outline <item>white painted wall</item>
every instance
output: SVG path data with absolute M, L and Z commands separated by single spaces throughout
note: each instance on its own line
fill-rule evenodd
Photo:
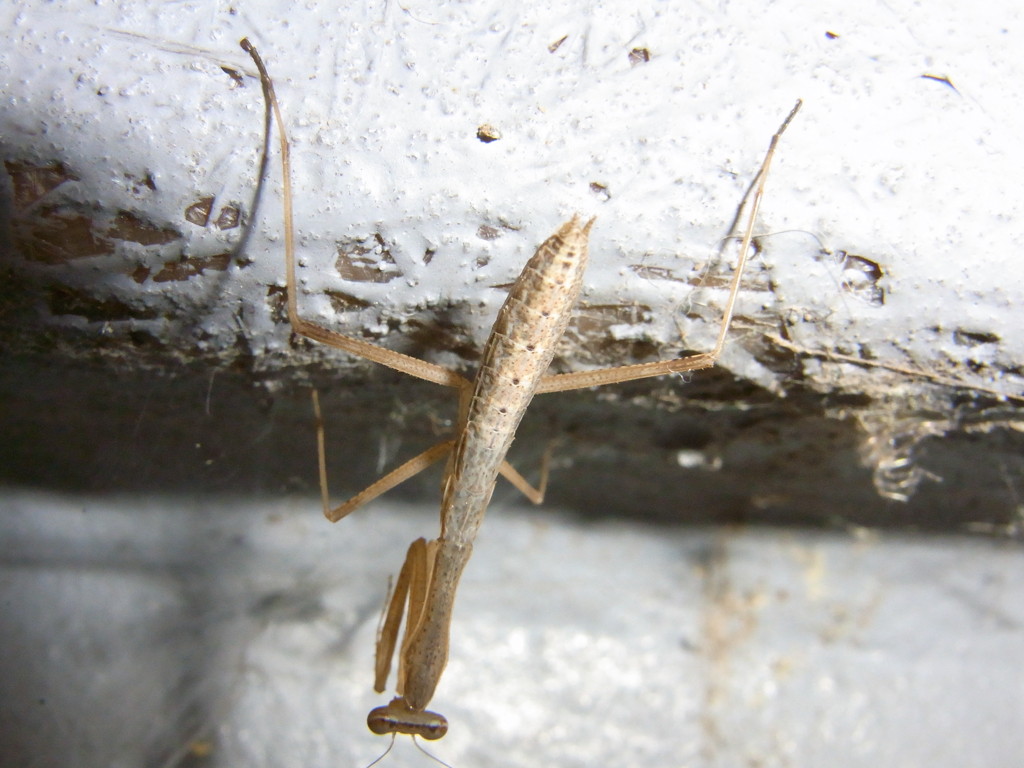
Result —
M 621 523 L 577 524 L 551 510 L 519 511 L 499 501 L 491 513 L 459 593 L 450 663 L 431 707 L 450 718 L 450 734 L 429 748 L 454 766 L 684 766 L 895 765 L 949 768 L 1014 765 L 1023 750 L 1022 561 L 1018 545 L 951 537 L 649 529 Z M 386 584 L 413 535 L 432 535 L 436 518 L 428 511 L 379 503 L 332 529 L 310 510 L 309 501 L 253 505 L 181 499 L 109 499 L 19 493 L 6 498 L 0 533 L 21 554 L 2 563 L 5 615 L 20 618 L 5 631 L 9 724 L 3 743 L 12 764 L 73 767 L 179 764 L 161 759 L 209 749 L 209 757 L 186 765 L 298 768 L 367 765 L 388 743 L 364 729 L 366 711 L 387 699 L 372 692 L 372 643 Z M 389 766 L 431 765 L 403 738 Z
M 221 204 L 250 200 L 262 134 L 262 103 L 254 80 L 239 88 L 220 66 L 252 71 L 237 39 L 251 36 L 273 71 L 293 142 L 305 312 L 325 320 L 378 329 L 416 307 L 451 298 L 479 301 L 480 335 L 528 253 L 571 212 L 597 215 L 587 301 L 649 303 L 661 313 L 637 332 L 670 344 L 681 324 L 692 347 L 712 326 L 681 319 L 681 309 L 721 299 L 674 281 L 641 279 L 628 265 L 657 266 L 686 279 L 705 268 L 775 127 L 798 96 L 806 101 L 777 158 L 759 230 L 771 234 L 753 268 L 743 313 L 773 330 L 784 317 L 797 343 L 927 369 L 1009 393 L 1021 393 L 1022 336 L 1014 332 L 1024 284 L 1016 253 L 1022 169 L 1021 13 L 1013 4 L 685 3 L 373 3 L 353 8 L 271 2 L 91 4 L 12 3 L 0 9 L 7 42 L 0 52 L 0 132 L 5 158 L 66 162 L 80 176 L 60 193 L 103 216 L 125 208 L 183 231 L 187 255 L 219 254 L 239 233 L 185 224 L 185 208 L 208 193 Z M 454 723 L 438 753 L 460 765 L 906 765 L 1008 765 L 1021 754 L 1020 553 L 960 540 L 849 543 L 845 538 L 668 537 L 659 532 L 581 529 L 556 517 L 506 523 L 493 514 L 461 596 L 452 662 L 436 704 Z M 134 765 L 212 733 L 214 765 L 362 765 L 381 748 L 361 723 L 371 704 L 369 655 L 384 576 L 394 571 L 417 523 L 431 536 L 437 510 L 355 518 L 345 531 L 323 527 L 305 500 L 298 515 L 279 506 L 254 510 L 15 496 L 4 500 L 11 552 L 4 587 L 17 622 L 7 636 L 45 695 L 21 688 L 10 721 L 38 765 Z M 174 261 L 181 247 L 133 248 L 60 266 L 64 277 L 94 292 L 165 309 L 155 320 L 105 324 L 66 316 L 51 321 L 115 336 L 143 327 L 189 347 L 228 350 L 241 332 L 252 352 L 289 354 L 287 328 L 272 320 L 266 287 L 282 284 L 277 166 L 243 267 L 172 284 L 131 280 L 130 271 Z M 375 304 L 354 316 L 335 318 L 323 291 L 339 285 L 332 267 L 335 240 L 383 233 L 404 278 L 344 288 Z M 842 270 L 820 247 L 861 255 L 882 265 L 886 301 L 881 307 L 841 288 Z M 858 390 L 892 385 L 882 376 L 807 364 L 815 385 Z M 777 384 L 736 341 L 727 349 L 727 366 L 770 387 Z M 168 732 L 167 724 L 195 701 L 205 708 L 200 732 Z M 721 556 L 709 582 L 693 571 L 702 549 Z M 479 123 L 495 125 L 504 138 L 485 146 L 473 136 Z M 498 240 L 481 240 L 478 228 L 509 224 Z M 631 67 L 626 53 L 641 45 L 652 61 Z M 998 338 L 967 347 L 957 330 Z M 719 619 L 723 652 L 708 643 Z M 594 180 L 608 186 L 608 200 L 590 190 Z M 173 687 L 193 667 L 203 676 Z M 136 189 L 148 172 L 157 189 Z M 391 764 L 424 764 L 413 754 Z
M 262 101 L 254 79 L 239 88 L 219 67 L 253 72 L 237 39 L 251 36 L 272 69 L 293 143 L 305 312 L 331 323 L 388 333 L 384 322 L 443 299 L 479 301 L 481 338 L 508 283 L 537 244 L 574 211 L 596 216 L 586 302 L 645 303 L 656 309 L 649 326 L 618 331 L 674 345 L 680 326 L 692 348 L 714 330 L 706 323 L 680 319 L 682 310 L 719 299 L 678 282 L 641 277 L 630 264 L 667 269 L 680 279 L 695 279 L 706 267 L 777 124 L 799 95 L 807 104 L 781 146 L 758 231 L 771 234 L 748 282 L 761 288 L 741 309 L 770 331 L 786 320 L 795 343 L 933 371 L 1010 394 L 1022 392 L 1020 377 L 1006 375 L 1024 356 L 1012 309 L 1024 300 L 1024 275 L 1015 254 L 1023 113 L 1015 8 L 1002 2 L 983 6 L 847 3 L 566 3 L 358 4 L 340 10 L 329 4 L 244 3 L 29 4 L 6 6 L 2 132 L 7 156 L 65 160 L 82 177 L 62 192 L 105 211 L 128 209 L 184 232 L 186 255 L 222 252 L 240 233 L 184 223 L 183 210 L 201 196 L 215 194 L 219 205 L 250 201 L 262 128 Z M 266 286 L 281 284 L 279 170 L 277 165 L 247 253 L 255 264 L 179 283 L 136 283 L 128 272 L 179 258 L 181 248 L 132 250 L 73 263 L 74 279 L 96 291 L 163 306 L 160 320 L 128 322 L 201 349 L 221 350 L 235 343 L 240 325 L 252 351 L 280 350 L 288 332 L 270 319 Z M 341 284 L 333 266 L 336 241 L 382 234 L 403 277 L 385 284 Z M 842 288 L 843 268 L 818 249 L 857 254 L 882 266 L 883 307 Z M 376 303 L 356 316 L 336 317 L 323 292 L 334 287 Z M 737 342 L 726 352 L 728 366 L 771 387 L 774 381 Z M 483 122 L 499 128 L 503 139 L 486 145 L 474 137 Z M 651 51 L 650 62 L 632 67 L 627 53 L 636 46 Z M 479 226 L 512 227 L 492 242 L 478 237 Z M 157 190 L 129 191 L 148 172 Z M 821 387 L 838 383 L 810 366 Z M 591 181 L 607 185 L 610 198 L 592 192 Z M 968 341 L 958 331 L 984 335 L 989 341 Z M 972 374 L 964 359 L 984 364 Z

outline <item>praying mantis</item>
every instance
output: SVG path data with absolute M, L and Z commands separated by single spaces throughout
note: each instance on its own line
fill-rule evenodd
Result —
M 406 734 L 432 740 L 444 737 L 449 725 L 442 714 L 426 710 L 447 663 L 450 627 L 458 582 L 467 564 L 499 474 L 509 480 L 534 503 L 542 502 L 548 476 L 546 460 L 536 490 L 504 459 L 533 395 L 586 388 L 712 367 L 722 353 L 734 311 L 771 160 L 782 135 L 802 105 L 799 99 L 776 133 L 734 219 L 732 238 L 746 214 L 739 255 L 715 344 L 711 351 L 676 359 L 553 375 L 546 373 L 582 288 L 593 218 L 583 224 L 576 215 L 540 245 L 515 282 L 491 329 L 476 377 L 472 381 L 450 369 L 344 335 L 299 316 L 297 300 L 289 146 L 282 113 L 267 68 L 247 38 L 240 43 L 256 63 L 265 97 L 278 125 L 283 180 L 287 315 L 294 333 L 412 376 L 458 390 L 458 415 L 456 435 L 413 458 L 334 509 L 329 502 L 324 431 L 318 396 L 313 390 L 321 494 L 325 516 L 333 523 L 439 460 L 447 458 L 442 485 L 441 534 L 431 542 L 421 538 L 411 544 L 391 596 L 377 641 L 375 691 L 384 692 L 406 607 L 405 632 L 398 650 L 397 694 L 389 704 L 372 709 L 366 720 L 371 731 L 378 734 Z

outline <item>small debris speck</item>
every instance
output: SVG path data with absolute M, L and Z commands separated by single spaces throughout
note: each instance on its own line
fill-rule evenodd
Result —
M 639 47 L 631 50 L 627 56 L 631 66 L 636 66 L 650 61 L 651 55 L 649 50 L 643 47 Z
M 489 124 L 484 124 L 479 126 L 476 135 L 479 140 L 485 143 L 489 143 L 501 139 L 501 134 L 497 129 Z

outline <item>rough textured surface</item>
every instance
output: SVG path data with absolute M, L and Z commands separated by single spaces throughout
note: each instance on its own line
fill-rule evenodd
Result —
M 802 496 L 830 505 L 864 496 L 856 466 L 866 465 L 878 494 L 903 501 L 930 484 L 965 515 L 1007 524 L 1014 513 L 1011 489 L 1020 483 L 1018 401 L 1024 352 L 1012 309 L 1024 304 L 1024 278 L 1014 252 L 1019 148 L 1014 77 L 982 75 L 1011 32 L 974 13 L 955 28 L 917 11 L 899 19 L 883 7 L 847 12 L 776 7 L 763 19 L 737 6 L 721 14 L 661 4 L 636 12 L 608 4 L 582 16 L 570 7 L 442 6 L 429 15 L 395 4 L 349 12 L 281 11 L 267 2 L 252 16 L 200 17 L 197 7 L 52 13 L 30 5 L 5 11 L 12 43 L 4 54 L 3 161 L 2 344 L 27 367 L 8 363 L 9 397 L 37 386 L 32 369 L 106 365 L 119 376 L 183 369 L 212 380 L 234 370 L 257 390 L 241 398 L 298 397 L 297 385 L 348 382 L 381 424 L 437 395 L 419 388 L 400 401 L 360 395 L 363 366 L 329 350 L 294 343 L 282 318 L 279 171 L 272 155 L 267 190 L 256 184 L 264 139 L 261 96 L 236 39 L 252 35 L 276 77 L 293 141 L 303 313 L 333 327 L 471 372 L 504 290 L 534 248 L 573 210 L 598 215 L 583 305 L 555 360 L 558 370 L 626 363 L 708 348 L 714 333 L 729 265 L 710 261 L 775 126 L 799 94 L 807 105 L 783 142 L 765 204 L 759 244 L 721 374 L 558 399 L 548 420 L 608 397 L 707 419 L 694 436 L 645 436 L 641 418 L 620 420 L 598 447 L 565 446 L 565 456 L 622 446 L 646 465 L 658 465 L 677 448 L 680 464 L 727 469 L 758 455 L 773 471 L 742 475 L 772 484 L 771 492 L 741 491 L 722 503 L 687 490 L 689 503 L 706 513 L 745 518 L 758 508 L 784 519 Z M 99 415 L 70 388 L 47 413 L 54 426 Z M 971 473 L 925 465 L 923 455 L 949 452 L 949 446 L 971 446 Z M 118 389 L 117 401 L 128 414 L 151 408 L 144 385 Z M 642 514 L 674 513 L 674 494 L 649 493 Z M 846 482 L 805 459 L 800 446 L 837 462 Z M 605 506 L 622 508 L 635 496 L 611 496 Z M 727 453 L 743 423 L 742 451 Z M 434 437 L 411 424 L 409 440 Z M 351 429 L 348 414 L 332 423 Z
M 943 480 L 924 482 L 906 503 L 883 497 L 877 493 L 860 418 L 862 400 L 802 392 L 781 400 L 722 371 L 710 371 L 687 385 L 682 399 L 678 382 L 654 386 L 640 382 L 606 391 L 538 396 L 521 427 L 510 458 L 529 477 L 536 478 L 543 449 L 553 441 L 555 452 L 547 503 L 588 517 L 621 516 L 650 521 L 763 523 L 773 525 L 864 526 L 962 531 L 987 525 L 992 532 L 1018 532 L 1021 495 L 1021 432 L 1000 427 L 1000 418 L 1013 418 L 1013 409 L 993 405 L 987 416 L 971 416 L 970 402 L 954 434 L 943 435 L 951 422 L 938 420 L 934 436 L 918 435 L 916 420 L 906 423 L 910 434 L 898 448 L 916 445 L 913 465 L 892 467 L 893 477 L 925 471 Z M 8 356 L 0 372 L 4 440 L 0 450 L 0 471 L 6 483 L 74 492 L 277 494 L 286 491 L 316 492 L 316 454 L 310 401 L 306 388 L 254 387 L 250 372 L 186 368 L 165 375 L 56 361 L 25 360 Z M 380 473 L 443 438 L 456 410 L 451 393 L 385 373 L 333 384 L 321 371 L 318 377 L 328 430 L 328 453 L 333 496 L 338 501 L 359 490 Z M 439 476 L 436 468 L 390 492 L 400 498 L 437 504 Z M 922 412 L 941 418 L 939 407 L 920 401 Z
M 38 504 L 101 511 L 112 492 L 143 510 L 155 494 L 181 507 L 185 527 L 224 513 L 223 498 L 244 498 L 232 515 L 274 516 L 264 498 L 298 491 L 315 527 L 315 456 L 307 386 L 323 391 L 336 499 L 445 435 L 456 406 L 450 394 L 292 339 L 283 311 L 279 170 L 273 150 L 262 189 L 263 104 L 238 38 L 252 37 L 276 79 L 293 142 L 302 312 L 333 328 L 471 372 L 504 291 L 537 245 L 574 212 L 597 216 L 583 303 L 555 359 L 559 371 L 661 358 L 711 345 L 730 266 L 712 259 L 776 125 L 799 95 L 806 106 L 780 146 L 735 327 L 720 368 L 697 375 L 537 398 L 519 433 L 511 458 L 530 477 L 548 441 L 557 440 L 548 504 L 589 525 L 747 523 L 789 527 L 802 544 L 829 535 L 844 559 L 845 534 L 867 528 L 996 536 L 1013 548 L 1024 528 L 1024 432 L 1021 427 L 1024 273 L 1018 255 L 1024 107 L 1019 11 L 1011 4 L 920 6 L 781 2 L 770 7 L 684 3 L 384 3 L 340 11 L 326 4 L 83 4 L 4 5 L 0 90 L 0 483 L 68 494 Z M 44 541 L 38 570 L 7 636 L 42 626 L 56 639 L 83 638 L 36 673 L 88 664 L 99 680 L 125 680 L 102 654 L 104 618 L 89 611 L 80 628 L 35 622 L 30 606 L 76 599 L 57 571 L 124 574 L 116 545 L 73 555 L 22 529 L 18 542 Z M 856 764 L 942 764 L 939 756 L 899 744 L 948 743 L 948 719 L 923 718 L 918 740 L 866 727 L 875 741 L 812 740 L 779 728 L 761 764 L 820 764 L 840 753 Z M 492 692 L 524 655 L 513 648 L 482 691 L 453 681 L 457 697 L 484 713 L 515 697 L 531 711 L 496 715 L 528 722 L 525 761 L 570 764 L 554 744 L 601 752 L 593 717 L 551 727 L 558 713 L 524 691 Z M 210 565 L 222 552 L 183 532 L 179 557 L 153 567 L 197 575 L 173 583 L 171 633 L 203 633 L 223 604 L 201 595 L 225 573 Z M 680 717 L 707 727 L 661 752 L 627 740 L 639 764 L 679 761 L 697 743 L 705 764 L 738 765 L 744 725 L 724 726 L 710 692 Z M 226 764 L 261 764 L 231 750 L 266 727 L 268 706 L 228 713 L 234 676 L 197 707 L 200 730 L 240 717 L 221 735 Z M 978 605 L 993 582 L 1013 596 L 1015 549 L 997 575 L 983 573 L 989 545 L 955 538 L 922 540 L 953 564 L 963 555 L 979 568 L 965 604 Z M 84 764 L 106 763 L 117 728 L 75 729 L 82 715 L 72 702 L 30 721 L 57 725 Z M 999 638 L 973 646 L 971 628 L 990 619 L 1019 645 L 1019 608 L 964 613 L 963 658 L 994 657 Z M 858 688 L 835 697 L 860 708 L 861 720 L 845 721 L 836 700 L 819 699 L 823 733 L 860 734 L 876 700 Z M 192 725 L 164 734 L 166 700 L 137 701 L 156 735 L 131 730 L 131 745 L 187 744 Z M 291 720 L 301 765 L 336 763 L 338 744 Z M 383 527 L 394 547 L 372 578 L 395 570 L 409 539 L 436 526 L 436 506 L 423 512 L 423 531 Z M 892 667 L 919 658 L 913 637 L 947 637 L 946 619 L 922 615 Z M 222 671 L 219 640 L 176 689 L 187 706 L 209 670 Z M 95 540 L 135 541 L 130 514 L 117 511 L 95 530 Z M 436 473 L 394 491 L 394 499 L 436 505 Z M 498 743 L 507 718 L 475 728 L 467 764 Z M 526 583 L 510 568 L 488 576 L 514 593 L 551 591 L 547 583 Z M 159 605 L 147 564 L 124 602 Z M 366 652 L 378 593 L 349 625 Z M 977 759 L 988 766 L 1021 747 L 989 732 L 978 740 L 997 751 Z M 946 716 L 951 695 L 934 688 L 911 706 Z M 975 711 L 1020 715 L 1021 702 L 990 694 Z M 912 595 L 913 541 L 859 567 L 905 560 Z M 165 531 L 179 524 L 162 504 L 135 524 Z M 493 642 L 467 631 L 459 642 L 479 665 Z M 328 577 L 365 579 L 355 554 Z M 827 657 L 818 682 L 827 688 L 846 659 Z M 599 649 L 602 630 L 583 622 L 578 642 Z M 301 606 L 302 580 L 291 575 L 284 603 Z M 321 535 L 356 543 L 357 529 L 325 528 Z M 713 691 L 718 656 L 697 661 Z M 45 727 L 17 744 L 58 743 Z M 1004 681 L 1019 682 L 1019 659 L 1008 657 Z M 10 510 L 38 508 L 14 493 L 3 505 Z M 309 646 L 298 644 L 296 667 L 310 671 Z M 948 751 L 949 765 L 969 765 L 969 751 Z M 345 709 L 345 734 L 362 728 Z M 158 663 L 159 685 L 177 679 Z M 356 682 L 361 711 L 369 683 Z M 7 553 L 20 575 L 19 545 Z M 499 590 L 483 599 L 511 605 Z M 319 712 L 337 711 L 326 693 Z M 559 670 L 584 675 L 566 659 Z

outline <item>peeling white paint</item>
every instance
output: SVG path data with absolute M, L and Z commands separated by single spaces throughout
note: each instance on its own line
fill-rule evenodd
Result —
M 302 255 L 303 312 L 344 328 L 380 326 L 382 319 L 450 299 L 480 304 L 481 339 L 508 283 L 537 244 L 574 211 L 596 216 L 586 302 L 646 304 L 657 310 L 643 335 L 673 345 L 681 328 L 691 349 L 712 338 L 711 323 L 682 319 L 681 311 L 721 296 L 667 280 L 644 279 L 624 267 L 643 263 L 691 279 L 713 255 L 774 128 L 798 95 L 806 106 L 781 145 L 758 230 L 769 234 L 750 281 L 771 280 L 772 293 L 746 296 L 741 310 L 774 328 L 786 317 L 793 340 L 811 349 L 863 350 L 883 361 L 962 377 L 976 384 L 1019 393 L 1021 382 L 1001 374 L 1024 358 L 1012 311 L 1024 301 L 1024 273 L 1015 254 L 1022 159 L 1020 61 L 1003 53 L 1014 49 L 1016 9 L 997 5 L 980 8 L 784 3 L 764 8 L 663 3 L 404 5 L 384 2 L 345 10 L 251 2 L 238 9 L 198 3 L 151 6 L 98 6 L 68 2 L 6 9 L 2 130 L 7 154 L 73 164 L 79 198 L 109 210 L 128 209 L 186 232 L 188 254 L 214 253 L 229 247 L 240 231 L 201 229 L 182 220 L 184 208 L 208 194 L 221 204 L 250 202 L 262 132 L 262 98 L 251 76 L 241 88 L 219 67 L 253 70 L 236 41 L 247 34 L 258 45 L 274 76 L 293 143 L 297 224 Z M 117 259 L 97 257 L 88 280 L 124 297 L 144 294 L 196 308 L 211 346 L 236 344 L 240 318 L 253 351 L 278 350 L 288 329 L 271 322 L 266 286 L 281 285 L 279 169 L 275 161 L 248 253 L 254 264 L 178 283 L 138 284 L 118 270 Z M 333 267 L 336 241 L 382 235 L 404 279 L 380 284 L 344 284 Z M 886 304 L 878 307 L 842 290 L 842 270 L 818 249 L 856 254 L 880 265 Z M 769 387 L 773 378 L 736 343 L 726 350 L 726 366 Z M 372 309 L 337 318 L 322 294 L 339 289 L 374 303 Z M 998 337 L 980 352 L 954 343 L 957 329 Z M 153 193 L 132 194 L 129 181 L 150 173 L 158 186 Z M 172 319 L 174 339 L 194 335 L 188 313 Z M 485 122 L 501 131 L 503 139 L 483 144 L 474 133 Z M 129 252 L 119 257 L 158 266 L 162 255 Z M 633 66 L 627 54 L 638 46 L 650 50 L 650 61 Z M 961 363 L 978 355 L 989 366 L 973 375 Z M 481 225 L 497 227 L 502 237 L 485 241 L 476 234 Z

